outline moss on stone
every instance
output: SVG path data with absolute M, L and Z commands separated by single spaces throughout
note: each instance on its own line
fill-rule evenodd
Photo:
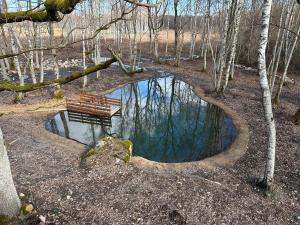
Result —
M 109 141 L 109 137 L 104 137 L 100 139 L 100 141 L 107 142 Z
M 128 150 L 132 149 L 133 143 L 129 140 L 121 140 L 120 143 L 124 146 L 126 150 Z
M 20 211 L 21 215 L 25 216 L 32 213 L 34 208 L 32 204 L 25 204 L 21 206 Z
M 86 155 L 86 158 L 96 155 L 98 153 L 96 149 L 95 148 L 91 148 L 91 150 L 90 148 Z
M 130 161 L 131 157 L 132 156 L 127 155 L 121 159 L 126 163 Z
M 53 95 L 53 99 L 59 100 L 63 98 L 64 96 L 64 92 L 59 88 L 58 88 L 54 90 Z
M 10 217 L 5 215 L 0 215 L 0 225 L 3 225 L 13 221 L 14 220 L 16 219 L 14 217 Z
M 20 94 L 16 94 L 14 99 L 13 102 L 16 103 L 16 104 L 21 102 L 23 98 L 22 94 L 18 93 Z
M 123 145 L 127 152 L 127 153 L 128 154 L 121 159 L 125 162 L 129 162 L 132 156 L 133 143 L 129 140 L 120 140 L 120 143 Z

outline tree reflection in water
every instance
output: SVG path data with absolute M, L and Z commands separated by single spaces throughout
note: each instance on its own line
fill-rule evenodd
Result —
M 127 85 L 108 94 L 109 97 L 118 98 L 122 100 L 122 114 L 111 118 L 99 118 L 87 115 L 77 115 L 75 119 L 66 112 L 57 114 L 54 118 L 47 123 L 47 129 L 54 133 L 73 139 L 85 144 L 94 145 L 98 139 L 108 135 L 132 140 L 134 144 L 134 148 L 133 155 L 140 156 L 154 161 L 165 162 L 183 162 L 199 160 L 214 155 L 227 149 L 233 141 L 237 134 L 230 118 L 226 116 L 222 109 L 207 103 L 196 96 L 191 87 L 191 86 L 173 77 L 167 77 L 147 80 Z

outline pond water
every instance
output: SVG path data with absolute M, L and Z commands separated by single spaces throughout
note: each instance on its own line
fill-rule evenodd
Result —
M 133 142 L 133 155 L 143 157 L 150 160 L 161 162 L 182 162 L 197 161 L 214 155 L 226 150 L 234 140 L 237 134 L 237 131 L 233 124 L 231 119 L 220 108 L 206 102 L 199 98 L 193 91 L 191 86 L 184 82 L 179 80 L 172 76 L 168 76 L 141 81 L 126 85 L 106 95 L 109 97 L 117 98 L 122 100 L 122 109 L 120 114 L 114 116 L 110 119 L 97 118 L 97 117 L 69 112 L 61 112 L 54 116 L 54 118 L 47 122 L 46 126 L 48 130 L 61 136 L 75 140 L 81 143 L 93 146 L 101 137 L 112 136 L 120 138 L 129 139 Z

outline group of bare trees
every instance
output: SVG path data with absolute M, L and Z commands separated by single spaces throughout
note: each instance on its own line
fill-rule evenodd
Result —
M 101 70 L 108 67 L 115 62 L 119 63 L 123 71 L 129 74 L 143 71 L 139 64 L 142 54 L 142 45 L 145 40 L 150 43 L 150 55 L 158 62 L 171 56 L 178 67 L 184 53 L 192 60 L 196 56 L 203 59 L 203 71 L 207 71 L 208 63 L 210 61 L 213 87 L 217 94 L 224 94 L 230 80 L 234 78 L 235 64 L 241 62 L 251 65 L 258 61 L 258 72 L 260 76 L 260 84 L 262 89 L 264 110 L 269 132 L 268 151 L 268 157 L 264 182 L 268 187 L 272 182 L 274 172 L 276 137 L 275 123 L 272 111 L 272 96 L 278 103 L 289 68 L 299 50 L 298 40 L 300 32 L 300 7 L 295 0 L 281 1 L 264 0 L 262 4 L 259 0 L 246 1 L 242 0 L 148 0 L 144 2 L 133 0 L 117 0 L 113 1 L 97 0 L 82 1 L 78 0 L 51 0 L 39 1 L 35 4 L 30 0 L 26 2 L 17 0 L 13 8 L 4 0 L 0 0 L 0 64 L 1 72 L 0 91 L 13 91 L 21 93 L 34 90 L 41 87 L 56 84 L 63 84 L 79 78 L 83 78 L 83 87 L 88 85 L 88 74 L 96 72 L 98 78 Z M 5 148 L 0 134 L 0 183 L 1 191 L 0 214 L 13 215 L 19 206 L 15 189 L 11 188 L 10 171 Z M 82 69 L 62 78 L 60 71 L 59 50 L 78 45 L 82 51 L 80 65 Z M 119 52 L 109 49 L 110 58 L 102 60 L 103 46 L 108 44 L 113 45 Z M 52 72 L 54 76 L 50 79 L 45 77 L 49 60 Z M 128 54 L 129 67 L 123 64 L 121 52 Z M 15 73 L 18 82 L 13 81 Z M 12 210 L 4 211 L 8 206 Z M 30 81 L 25 81 L 29 74 Z M 173 35 L 174 41 L 170 41 Z M 7 194 L 1 190 L 7 190 Z

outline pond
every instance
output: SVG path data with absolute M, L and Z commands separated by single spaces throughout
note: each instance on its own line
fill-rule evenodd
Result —
M 199 98 L 193 91 L 192 87 L 186 83 L 177 79 L 173 76 L 167 76 L 140 81 L 126 85 L 106 95 L 106 96 L 121 99 L 122 101 L 122 108 L 121 113 L 115 115 L 110 119 L 105 119 L 92 116 L 64 111 L 57 114 L 54 118 L 47 122 L 46 126 L 48 130 L 54 133 L 87 145 L 93 146 L 101 137 L 110 136 L 126 139 L 130 139 L 133 143 L 133 156 L 139 156 L 154 161 L 170 163 L 196 161 L 212 156 L 228 149 L 237 135 L 237 131 L 233 124 L 232 119 L 225 114 L 223 110 L 218 107 L 208 103 Z

